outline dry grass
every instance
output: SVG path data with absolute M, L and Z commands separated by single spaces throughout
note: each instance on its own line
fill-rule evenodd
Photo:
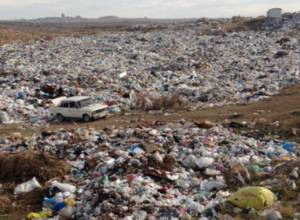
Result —
M 179 96 L 178 95 L 168 96 L 161 96 L 156 95 L 150 96 L 152 95 L 138 94 L 136 98 L 136 104 L 134 107 L 135 109 L 150 110 L 160 110 L 174 108 L 178 108 L 183 107 L 184 103 L 185 103 L 183 99 Z
M 36 40 L 40 38 L 41 36 L 42 35 L 35 32 L 32 32 L 18 31 L 8 28 L 2 28 L 4 27 L 0 28 L 0 45 L 7 44 L 12 42 L 19 41 L 28 42 L 32 40 Z
M 72 31 L 66 30 L 66 31 L 58 29 L 54 31 L 46 31 L 42 29 L 41 30 L 37 28 L 29 28 L 7 27 L 1 27 L 0 25 L 0 45 L 2 45 L 17 42 L 21 42 L 28 43 L 39 40 L 50 41 L 57 37 L 66 36 L 70 36 L 79 37 L 83 35 L 93 35 L 97 33 L 97 31 L 93 30 L 84 30 Z
M 6 213 L 9 209 L 9 205 L 10 207 L 11 202 L 10 198 L 6 197 L 8 196 L 0 195 L 0 215 Z
M 252 30 L 253 31 L 257 31 L 261 30 L 263 25 L 265 21 L 265 17 L 249 18 L 238 17 L 234 17 L 231 22 L 226 23 L 224 26 L 224 31 L 227 32 L 233 32 L 248 31 Z
M 72 23 L 64 24 L 62 23 L 52 24 L 49 23 L 43 24 L 21 23 L 15 22 L 17 23 L 0 23 L 0 46 L 6 44 L 16 42 L 22 42 L 29 43 L 33 41 L 40 40 L 49 41 L 57 37 L 66 36 L 72 36 L 76 38 L 83 36 L 101 34 L 109 32 L 111 33 L 128 32 L 135 31 L 148 32 L 165 29 L 162 27 L 156 27 L 148 26 L 142 27 L 136 26 L 132 26 L 126 23 L 122 24 L 108 24 L 78 23 Z
M 295 215 L 296 212 L 295 208 L 294 208 L 291 206 L 284 207 L 280 206 L 278 209 L 278 210 L 282 215 L 284 218 L 290 218 L 292 219 Z

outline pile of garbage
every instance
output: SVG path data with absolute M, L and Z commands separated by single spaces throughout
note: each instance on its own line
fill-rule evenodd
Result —
M 220 35 L 201 35 L 202 23 L 198 26 L 194 25 L 188 28 L 177 30 L 173 28 L 151 32 L 109 33 L 99 36 L 83 36 L 78 38 L 66 37 L 57 38 L 49 42 L 39 41 L 29 45 L 21 43 L 5 45 L 0 48 L 0 123 L 26 122 L 35 123 L 48 120 L 51 99 L 61 96 L 86 95 L 91 96 L 99 101 L 118 107 L 122 110 L 135 109 L 149 110 L 171 107 L 189 103 L 195 108 L 234 103 L 249 103 L 278 93 L 281 88 L 299 82 L 299 72 L 300 58 L 299 39 L 288 35 L 284 32 L 256 32 L 252 31 L 231 33 L 224 33 Z M 218 21 L 210 21 L 212 26 L 218 26 Z
M 228 126 L 189 122 L 167 123 L 160 121 L 152 124 L 144 123 L 132 128 L 124 128 L 112 127 L 99 130 L 93 129 L 77 129 L 69 131 L 44 132 L 40 135 L 25 140 L 27 147 L 23 146 L 16 148 L 17 142 L 8 138 L 0 140 L 0 149 L 1 153 L 10 152 L 25 152 L 29 150 L 40 152 L 65 160 L 71 167 L 70 174 L 62 179 L 57 178 L 49 181 L 43 185 L 38 182 L 39 178 L 30 180 L 16 187 L 15 193 L 33 190 L 37 187 L 44 187 L 43 210 L 32 210 L 27 217 L 31 219 L 43 218 L 50 219 L 55 216 L 71 216 L 75 219 L 175 219 L 184 218 L 219 219 L 227 215 L 234 217 L 248 209 L 265 211 L 261 215 L 274 214 L 281 203 L 286 191 L 292 192 L 295 197 L 299 196 L 298 189 L 300 183 L 298 177 L 299 163 L 296 158 L 299 154 L 299 145 L 291 142 L 275 140 L 267 136 L 257 139 L 241 135 L 235 129 Z M 224 204 L 230 204 L 236 208 L 228 209 Z
M 264 26 L 264 29 L 269 30 L 281 30 L 285 31 L 292 30 L 299 30 L 300 26 L 300 13 L 294 12 L 296 13 L 287 13 L 283 14 L 282 18 L 278 19 L 266 19 Z

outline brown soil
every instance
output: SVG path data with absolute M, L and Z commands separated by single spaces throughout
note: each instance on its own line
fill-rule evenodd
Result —
M 56 177 L 60 177 L 64 175 L 69 172 L 69 166 L 66 162 L 52 158 L 43 154 L 38 154 L 30 152 L 22 153 L 12 154 L 0 154 L 0 183 L 13 183 L 17 184 L 22 182 L 27 181 L 34 177 L 36 177 L 39 182 L 44 182 L 52 178 Z
M 43 195 L 43 190 L 41 189 L 36 189 L 33 191 L 28 193 L 22 194 L 16 197 L 9 193 L 0 196 L 0 220 L 18 220 L 22 219 L 30 212 L 38 212 L 40 211 L 42 207 Z
M 125 32 L 132 31 L 133 26 L 129 23 L 106 24 L 98 23 L 83 23 L 53 24 L 49 23 L 41 24 L 36 24 L 17 22 L 16 23 L 10 22 L 11 23 L 0 22 L 0 46 L 6 44 L 17 42 L 31 43 L 31 42 L 39 40 L 46 41 L 50 41 L 58 37 L 64 37 L 68 36 L 77 37 L 91 35 L 100 35 L 108 32 L 113 33 Z M 163 28 L 161 27 L 156 27 L 146 26 L 134 31 L 141 31 L 145 32 L 154 31 Z
M 8 196 L 0 195 L 0 214 L 7 213 L 9 210 L 10 205 L 11 207 L 11 201 L 9 197 Z
M 71 33 L 72 32 L 65 31 L 45 32 L 44 30 L 40 30 L 37 28 L 32 28 L 34 27 L 24 29 L 17 27 L 6 25 L 0 25 L 0 45 L 2 45 L 16 42 L 21 41 L 19 42 L 29 43 L 33 41 L 40 40 L 44 40 L 48 41 L 61 36 L 79 36 L 84 34 L 88 35 L 93 34 L 97 33 L 96 32 L 85 30 L 80 31 Z

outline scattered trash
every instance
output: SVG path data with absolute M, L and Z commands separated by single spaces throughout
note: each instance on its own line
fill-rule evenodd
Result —
M 128 152 L 135 155 L 144 153 L 143 149 L 140 148 L 140 144 L 135 144 L 131 146 L 128 151 L 130 151 Z
M 115 107 L 110 109 L 110 114 L 130 109 L 145 110 L 158 110 L 178 107 L 195 109 L 204 107 L 219 106 L 226 104 L 243 104 L 256 101 L 277 94 L 280 89 L 289 85 L 295 84 L 300 81 L 299 68 L 298 36 L 289 35 L 289 40 L 281 40 L 286 38 L 286 33 L 282 31 L 268 33 L 263 31 L 229 32 L 224 35 L 212 33 L 220 31 L 227 21 L 221 20 L 208 20 L 200 23 L 192 22 L 187 25 L 192 27 L 177 31 L 178 24 L 170 24 L 170 31 L 161 30 L 146 32 L 109 33 L 102 36 L 62 37 L 49 41 L 37 41 L 29 45 L 21 43 L 17 43 L 3 46 L 0 52 L 2 73 L 0 77 L 0 110 L 8 115 L 0 114 L 0 121 L 7 123 L 27 122 L 34 123 L 47 122 L 50 116 L 51 100 L 59 97 L 88 96 Z M 283 20 L 289 26 L 297 25 L 299 20 L 296 14 L 291 14 L 289 19 L 286 15 Z M 209 121 L 199 122 L 198 126 L 210 128 L 214 126 Z M 206 32 L 211 29 L 212 34 Z
M 70 184 L 64 183 L 60 183 L 56 181 L 52 182 L 52 187 L 56 187 L 60 189 L 61 191 L 66 192 L 75 193 L 76 191 L 76 187 Z
M 119 76 L 121 79 L 127 76 L 127 72 L 124 72 L 119 75 Z
M 293 144 L 289 142 L 284 142 L 283 144 L 283 148 L 290 153 L 294 153 L 295 151 L 294 144 Z
M 267 214 L 267 220 L 279 220 L 283 219 L 281 213 L 278 211 L 273 210 L 271 211 Z
M 0 124 L 5 124 L 9 122 L 9 118 L 7 113 L 3 111 L 0 111 Z
M 27 219 L 47 219 L 70 218 L 83 220 L 92 219 L 223 219 L 221 206 L 225 203 L 235 209 L 228 214 L 235 215 L 241 209 L 265 210 L 268 219 L 282 219 L 283 212 L 269 210 L 273 205 L 277 194 L 284 198 L 290 193 L 297 197 L 299 173 L 299 145 L 287 140 L 283 142 L 267 135 L 254 138 L 239 132 L 239 128 L 245 130 L 250 126 L 249 122 L 239 122 L 240 114 L 230 112 L 226 117 L 237 120 L 222 124 L 216 124 L 208 120 L 195 119 L 193 123 L 182 120 L 172 123 L 162 121 L 133 123 L 130 127 L 80 128 L 66 130 L 44 131 L 40 134 L 25 138 L 19 133 L 0 139 L 0 183 L 6 187 L 7 183 L 20 184 L 14 189 L 19 198 L 23 192 L 32 193 L 34 188 L 44 185 L 39 208 L 41 212 L 32 212 L 27 215 Z M 108 33 L 100 36 L 62 37 L 48 42 L 38 41 L 31 44 L 17 43 L 1 47 L 0 124 L 18 123 L 47 124 L 52 109 L 67 97 L 90 97 L 105 104 L 109 114 L 117 114 L 131 110 L 161 110 L 178 107 L 192 109 L 233 104 L 247 104 L 278 94 L 280 89 L 300 82 L 299 65 L 300 61 L 298 36 L 281 31 L 234 31 L 226 32 L 223 28 L 228 19 L 204 20 L 182 24 L 170 24 L 169 30 Z M 299 20 L 296 12 L 288 17 L 284 15 L 279 23 L 262 19 L 266 29 L 280 29 L 296 27 Z M 14 202 L 7 198 L 0 197 L 0 209 L 7 211 L 1 203 Z M 274 122 L 271 126 L 277 128 L 280 122 Z M 244 187 L 253 184 L 266 187 Z M 0 185 L 0 192 L 7 190 Z M 239 186 L 243 188 L 235 192 Z
M 256 139 L 242 135 L 230 128 L 217 125 L 209 129 L 201 128 L 193 122 L 185 122 L 181 120 L 177 123 L 145 124 L 129 128 L 119 128 L 115 127 L 102 129 L 83 128 L 66 131 L 62 130 L 43 133 L 26 139 L 25 143 L 30 144 L 31 151 L 43 151 L 43 156 L 34 153 L 48 163 L 34 162 L 40 165 L 39 170 L 34 172 L 45 174 L 44 185 L 44 199 L 41 203 L 44 209 L 50 209 L 53 216 L 71 216 L 76 219 L 112 214 L 115 218 L 129 217 L 142 208 L 147 212 L 147 218 L 151 215 L 157 218 L 175 216 L 180 217 L 193 216 L 198 218 L 212 215 L 219 216 L 219 212 L 213 210 L 226 201 L 233 190 L 238 186 L 244 186 L 255 181 L 259 178 L 265 181 L 277 180 L 278 175 L 286 175 L 282 186 L 294 192 L 299 167 L 295 161 L 299 152 L 299 147 L 297 143 L 292 143 L 294 154 L 285 150 L 281 141 L 263 137 Z M 235 205 L 242 208 L 252 207 L 259 210 L 271 207 L 274 201 L 274 194 L 263 187 L 245 187 L 228 198 Z M 28 154 L 28 149 L 24 147 L 15 148 L 16 141 L 23 143 L 23 136 L 16 139 L 5 138 L 0 141 L 0 149 L 5 157 L 15 161 L 16 155 L 32 160 L 32 154 Z M 61 158 L 67 162 L 71 168 L 59 173 L 55 170 L 65 168 L 64 162 L 50 159 L 54 157 Z M 278 193 L 278 183 L 265 183 L 261 184 L 274 186 L 274 190 Z M 276 165 L 277 158 L 287 158 L 287 160 L 278 160 L 284 165 Z M 180 206 L 183 210 L 174 210 L 169 207 Z M 1 169 L 0 176 L 6 176 L 5 169 Z M 17 171 L 26 170 L 24 165 Z M 49 180 L 54 177 L 52 172 L 59 178 Z M 13 157 L 7 152 L 14 152 Z
M 299 172 L 298 174 L 299 168 L 297 167 L 296 166 L 290 174 L 290 177 L 296 179 L 300 178 L 299 177 Z

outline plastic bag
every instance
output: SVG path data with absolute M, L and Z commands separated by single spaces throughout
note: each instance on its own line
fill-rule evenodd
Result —
M 17 186 L 14 191 L 14 194 L 24 193 L 29 192 L 35 189 L 36 188 L 40 188 L 41 186 L 39 182 L 37 181 L 35 177 L 30 180 L 21 184 L 17 185 Z
M 53 181 L 52 186 L 53 187 L 58 187 L 61 191 L 66 192 L 75 193 L 76 191 L 76 187 L 70 184 L 57 182 L 58 181 Z
M 253 208 L 257 210 L 262 210 L 271 207 L 274 203 L 276 199 L 275 195 L 271 191 L 266 188 L 262 187 L 244 187 L 229 197 L 228 201 L 234 205 L 240 208 Z
M 42 211 L 37 213 L 33 212 L 29 213 L 26 218 L 26 219 L 30 220 L 35 219 L 43 219 L 51 217 L 53 215 L 51 210 L 49 209 L 45 209 Z

